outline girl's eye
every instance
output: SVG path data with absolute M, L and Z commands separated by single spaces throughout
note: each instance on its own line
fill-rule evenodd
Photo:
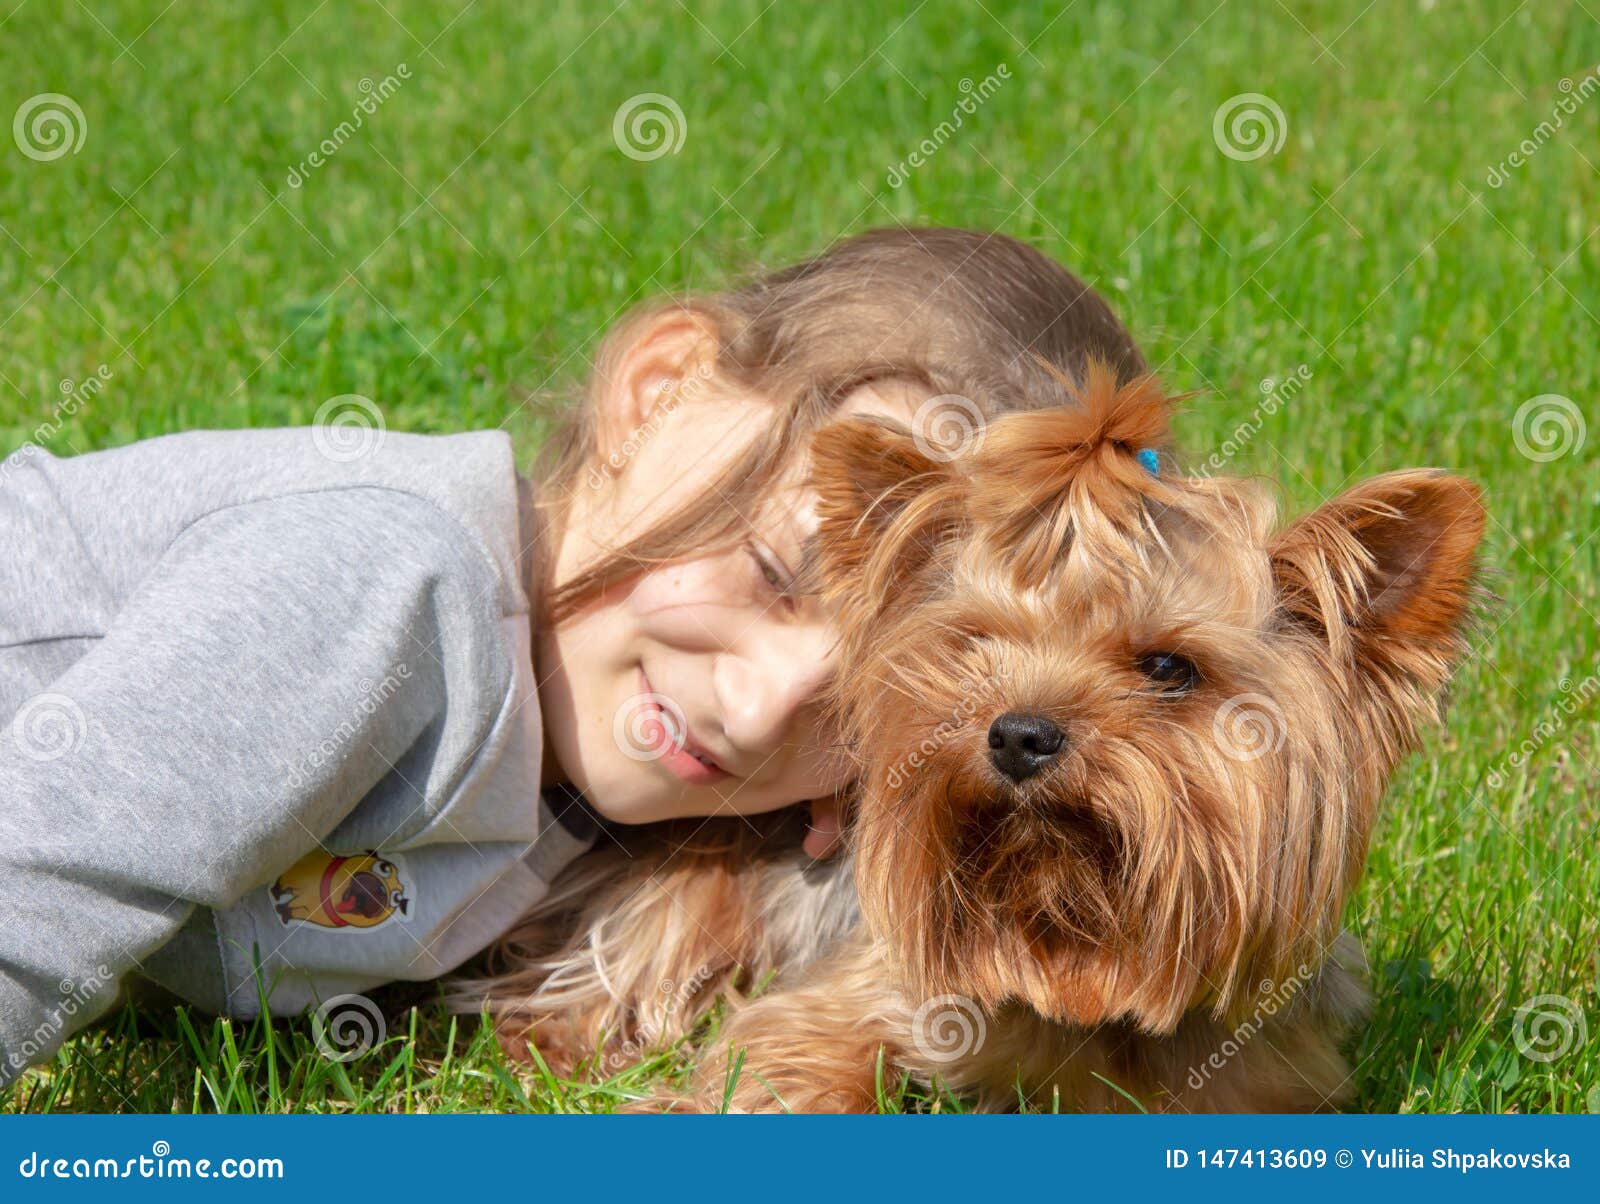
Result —
M 786 595 L 790 586 L 790 578 L 780 566 L 760 547 L 753 543 L 746 546 L 762 578 L 768 586 L 781 595 Z
M 1192 661 L 1176 653 L 1158 652 L 1147 654 L 1138 659 L 1137 666 L 1151 681 L 1172 692 L 1186 692 L 1196 687 L 1200 681 L 1199 671 Z

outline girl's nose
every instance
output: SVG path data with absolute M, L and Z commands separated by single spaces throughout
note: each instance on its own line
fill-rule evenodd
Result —
M 766 757 L 783 745 L 801 708 L 820 693 L 833 668 L 823 642 L 792 638 L 752 655 L 726 653 L 718 659 L 714 681 L 725 733 L 734 750 L 752 758 Z M 754 770 L 756 765 L 748 765 L 745 772 Z

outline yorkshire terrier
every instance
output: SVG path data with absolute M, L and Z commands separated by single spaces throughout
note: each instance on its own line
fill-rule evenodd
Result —
M 844 663 L 834 704 L 859 770 L 846 859 L 808 868 L 791 842 L 730 837 L 721 847 L 660 845 L 602 858 L 575 874 L 523 952 L 544 980 L 522 1005 L 501 1009 L 502 1034 L 568 1066 L 597 1049 L 614 1059 L 685 1035 L 719 992 L 732 1006 L 681 1097 L 643 1107 L 861 1112 L 905 1081 L 958 1093 L 976 1107 L 1278 1112 L 1337 1107 L 1352 1089 L 1339 1044 L 1366 1004 L 1360 950 L 1339 928 L 1389 776 L 1437 713 L 1478 593 L 1474 564 L 1486 517 L 1473 483 L 1429 469 L 1370 478 L 1280 530 L 1272 494 L 1257 482 L 1151 472 L 1147 450 L 1166 447 L 1170 403 L 1148 378 L 1126 382 L 1091 364 L 1072 405 L 995 418 L 960 460 L 936 460 L 893 423 L 856 419 L 824 429 L 815 448 L 825 595 L 845 618 Z

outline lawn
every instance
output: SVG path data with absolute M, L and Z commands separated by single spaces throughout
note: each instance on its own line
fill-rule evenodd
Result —
M 1600 8 L 1591 0 L 1512 3 L 1088 0 L 1066 5 L 928 0 L 913 6 L 630 3 L 276 3 L 163 7 L 164 0 L 0 1 L 0 109 L 18 118 L 0 156 L 0 452 L 34 440 L 63 455 L 189 428 L 308 424 L 328 399 L 353 392 L 377 401 L 390 428 L 431 432 L 501 425 L 531 454 L 546 399 L 579 381 L 596 336 L 633 301 L 794 258 L 875 223 L 936 223 L 1001 228 L 1072 265 L 1113 301 L 1173 390 L 1196 390 L 1178 433 L 1190 454 L 1277 479 L 1296 510 L 1376 471 L 1433 463 L 1485 484 L 1496 603 L 1453 690 L 1449 725 L 1398 775 L 1349 919 L 1371 957 L 1378 1005 L 1350 1048 L 1361 1111 L 1600 1111 L 1599 669 L 1600 341 Z M 683 1057 L 675 1052 L 600 1085 L 560 1082 L 507 1063 L 473 1023 L 424 1006 L 397 1011 L 382 1045 L 348 1065 L 317 1056 L 310 1029 L 127 1011 L 0 1098 L 9 1111 L 603 1109 Z M 664 147 L 617 113 L 641 92 L 672 98 Z

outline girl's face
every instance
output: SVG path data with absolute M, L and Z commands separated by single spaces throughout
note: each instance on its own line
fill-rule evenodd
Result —
M 720 813 L 751 814 L 833 794 L 849 782 L 846 761 L 819 717 L 817 697 L 833 672 L 837 629 L 817 599 L 791 589 L 818 516 L 800 464 L 757 512 L 745 516 L 749 539 L 741 547 L 652 570 L 623 583 L 559 630 L 540 632 L 536 663 L 547 741 L 546 781 L 569 781 L 606 818 L 629 823 Z M 714 473 L 774 417 L 763 400 L 679 389 L 687 375 L 682 362 L 645 374 L 638 406 L 621 405 L 620 418 L 634 421 L 624 468 L 611 483 L 575 499 L 554 560 L 559 581 L 710 484 Z M 912 398 L 893 389 L 864 386 L 845 400 L 838 416 L 880 415 L 910 422 Z M 654 403 L 650 394 L 688 397 L 672 407 Z M 627 362 L 612 383 L 627 390 Z

